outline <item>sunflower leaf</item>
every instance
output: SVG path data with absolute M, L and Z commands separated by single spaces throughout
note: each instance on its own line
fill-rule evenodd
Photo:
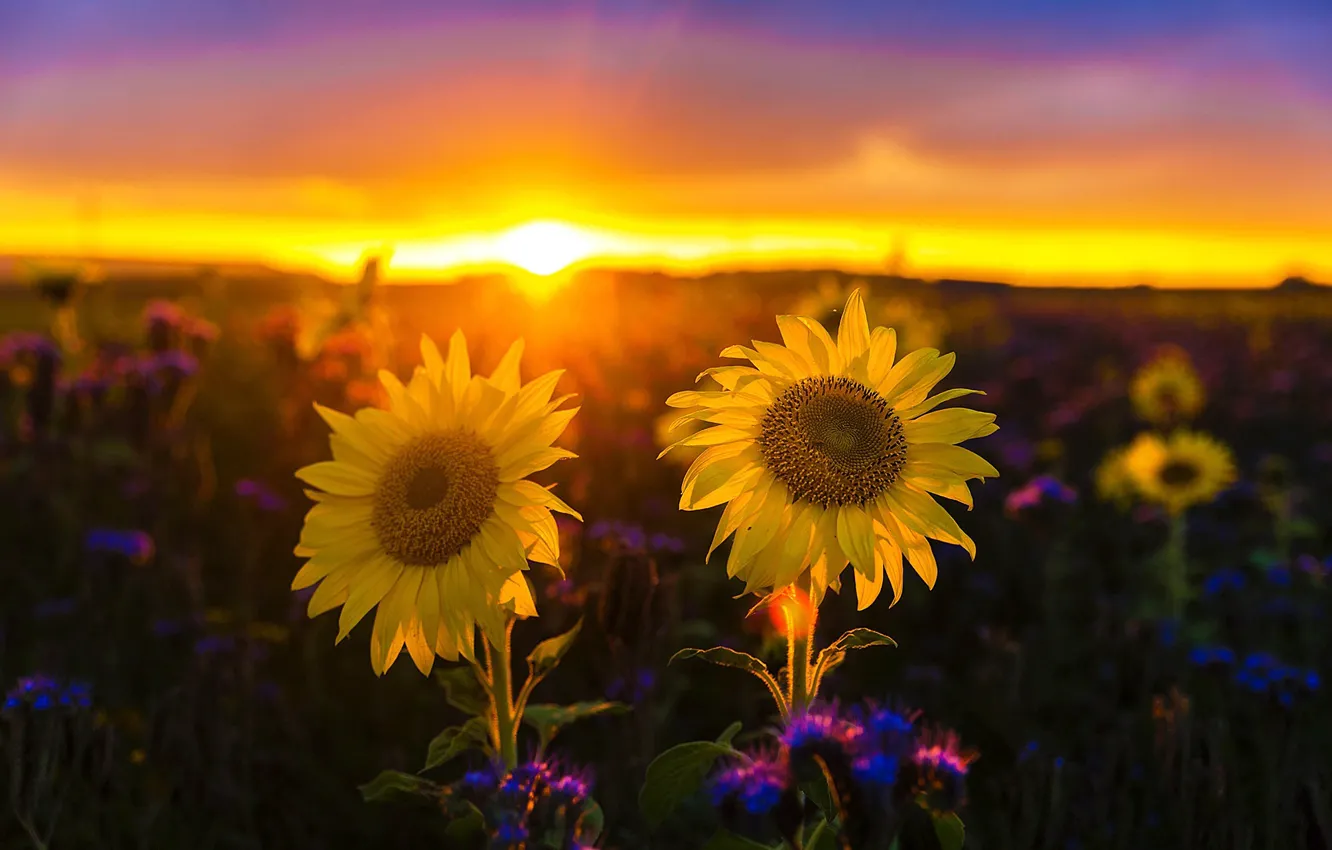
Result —
M 700 658 L 711 663 L 743 670 L 758 675 L 770 673 L 766 665 L 759 659 L 746 653 L 724 647 L 714 647 L 709 649 L 686 648 L 678 651 L 673 655 L 668 664 L 673 663 L 677 660 L 693 658 Z
M 474 669 L 469 666 L 454 666 L 436 671 L 436 679 L 445 688 L 447 702 L 467 714 L 475 716 L 487 716 L 489 709 L 489 698 L 486 686 L 478 680 Z
M 472 717 L 463 726 L 449 727 L 443 731 L 432 740 L 428 747 L 426 763 L 421 772 L 429 770 L 446 763 L 471 749 L 486 749 L 488 745 L 489 726 L 488 719 L 483 717 Z
M 774 677 L 763 662 L 759 659 L 746 653 L 724 647 L 713 647 L 709 649 L 687 648 L 679 651 L 673 655 L 668 664 L 682 659 L 697 658 L 719 665 L 743 670 L 754 675 L 762 681 L 776 702 L 781 714 L 785 716 L 788 710 L 784 696 Z
M 392 770 L 385 770 L 369 782 L 358 787 L 366 802 L 376 802 L 396 800 L 427 798 L 437 796 L 441 789 L 437 784 L 414 775 Z
M 581 702 L 568 705 L 544 704 L 530 704 L 525 707 L 522 718 L 523 722 L 536 729 L 540 737 L 539 751 L 544 752 L 551 741 L 563 727 L 580 720 L 599 715 L 616 714 L 623 714 L 632 710 L 631 706 L 618 702 L 602 701 L 600 702 Z
M 830 645 L 819 653 L 814 669 L 815 694 L 824 676 L 839 666 L 844 661 L 848 650 L 877 646 L 898 646 L 891 637 L 867 628 L 856 628 L 846 632 Z
M 559 663 L 574 642 L 582 626 L 582 618 L 567 632 L 539 643 L 527 657 L 532 677 L 542 678 Z
M 855 628 L 846 632 L 824 650 L 822 654 L 834 653 L 875 646 L 886 646 L 897 647 L 896 641 L 888 636 L 867 628 Z

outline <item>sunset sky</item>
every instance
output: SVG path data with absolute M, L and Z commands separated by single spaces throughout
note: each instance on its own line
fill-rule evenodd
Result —
M 196 259 L 258 259 L 346 276 L 367 247 L 394 245 L 393 271 L 401 276 L 502 262 L 553 268 L 575 261 L 673 267 L 828 265 L 874 270 L 896 249 L 911 272 L 1032 282 L 1268 285 L 1293 272 L 1332 280 L 1332 4 L 1327 0 L 866 0 L 859 2 L 466 2 L 315 0 L 0 0 L 0 253 L 75 253 Z

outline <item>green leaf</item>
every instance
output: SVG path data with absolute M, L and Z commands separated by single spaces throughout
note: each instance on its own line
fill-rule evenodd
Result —
M 742 721 L 736 721 L 731 724 L 720 734 L 716 740 L 717 743 L 723 746 L 730 747 L 736 735 L 742 730 L 743 726 Z
M 875 646 L 888 646 L 897 647 L 896 643 L 891 637 L 867 628 L 855 628 L 846 632 L 830 645 L 825 652 L 831 650 L 838 651 L 864 648 Z
M 1318 525 L 1307 518 L 1301 517 L 1292 520 L 1289 525 L 1289 532 L 1293 537 L 1300 538 L 1316 538 L 1320 533 L 1320 529 Z
M 466 805 L 466 814 L 451 817 L 444 833 L 454 845 L 473 846 L 483 845 L 485 840 L 485 821 L 483 813 L 468 801 Z
M 856 628 L 846 632 L 819 654 L 815 667 L 815 681 L 816 687 L 821 681 L 823 676 L 835 669 L 845 660 L 846 653 L 850 650 L 876 646 L 898 646 L 891 637 L 867 628 Z
M 723 829 L 714 834 L 704 846 L 703 850 L 770 850 L 769 846 L 735 834 Z
M 567 652 L 577 636 L 583 623 L 581 619 L 567 632 L 539 643 L 527 657 L 532 676 L 542 677 L 555 667 Z
M 666 750 L 649 765 L 639 797 L 640 809 L 652 826 L 660 824 L 686 799 L 693 795 L 700 787 L 717 758 L 736 753 L 730 746 L 710 741 L 695 741 L 681 744 Z
M 823 819 L 816 827 L 804 844 L 805 850 L 840 850 L 840 844 L 838 840 L 838 828 L 829 821 Z
M 594 844 L 604 831 L 605 823 L 605 815 L 600 805 L 594 799 L 588 798 L 585 802 L 577 823 L 577 840 L 588 845 Z
M 627 713 L 632 710 L 631 706 L 617 702 L 604 701 L 602 702 L 581 702 L 563 706 L 552 704 L 530 704 L 524 709 L 523 721 L 537 730 L 540 737 L 540 747 L 543 752 L 549 743 L 564 726 L 580 720 L 599 715 Z
M 679 651 L 670 659 L 669 664 L 681 659 L 698 658 L 717 665 L 730 667 L 746 671 L 758 677 L 769 691 L 784 718 L 787 711 L 785 697 L 772 674 L 761 660 L 746 653 L 724 647 L 714 647 L 709 649 L 686 648 Z
M 667 664 L 673 663 L 677 660 L 693 658 L 700 658 L 711 663 L 743 670 L 760 676 L 771 675 L 766 665 L 759 659 L 746 653 L 723 647 L 715 647 L 708 649 L 687 648 L 676 652 Z
M 961 850 L 965 840 L 965 829 L 964 825 L 956 813 L 937 814 L 933 816 L 935 830 L 942 850 Z
M 358 787 L 364 800 L 369 802 L 436 797 L 440 792 L 440 787 L 434 783 L 418 776 L 397 771 L 385 770 L 369 782 Z
M 436 678 L 445 689 L 447 702 L 467 714 L 475 716 L 489 716 L 489 696 L 486 687 L 476 679 L 476 671 L 469 665 L 444 668 L 436 672 Z
M 432 769 L 448 762 L 471 749 L 488 749 L 489 723 L 486 718 L 472 717 L 463 726 L 447 728 L 433 739 L 428 748 L 426 763 L 421 772 Z
M 897 840 L 901 850 L 943 850 L 943 846 L 935 826 L 932 814 L 918 804 L 907 804 L 902 807 L 902 819 Z
M 838 815 L 826 775 L 820 775 L 800 784 L 800 789 L 813 804 L 827 817 L 834 817 Z

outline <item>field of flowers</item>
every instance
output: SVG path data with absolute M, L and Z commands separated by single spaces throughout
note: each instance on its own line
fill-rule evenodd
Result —
M 446 286 L 261 291 L 212 276 L 165 293 L 54 276 L 5 297 L 0 347 L 0 848 L 840 848 L 1035 849 L 1332 848 L 1332 629 L 1332 293 L 1311 288 L 1245 293 L 1047 291 L 804 273 L 721 275 L 695 280 L 591 273 L 552 293 L 492 280 Z

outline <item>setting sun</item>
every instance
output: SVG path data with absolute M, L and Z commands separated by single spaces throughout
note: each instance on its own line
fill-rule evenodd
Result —
M 565 269 L 571 265 L 594 255 L 596 247 L 589 233 L 562 222 L 538 221 L 518 226 L 499 235 L 495 241 L 495 258 L 537 275 L 549 276 Z

